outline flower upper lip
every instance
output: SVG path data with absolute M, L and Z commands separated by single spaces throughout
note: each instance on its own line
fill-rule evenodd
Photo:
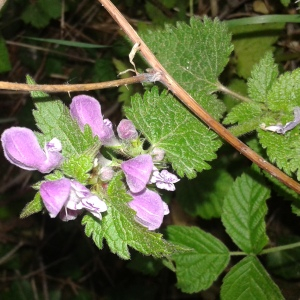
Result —
M 5 157 L 13 164 L 23 169 L 28 170 L 37 170 L 43 173 L 48 173 L 59 166 L 62 162 L 63 158 L 62 154 L 60 152 L 62 147 L 60 141 L 56 138 L 53 139 L 45 145 L 44 150 L 41 148 L 35 135 L 30 129 L 22 127 L 11 127 L 3 132 L 1 139 Z

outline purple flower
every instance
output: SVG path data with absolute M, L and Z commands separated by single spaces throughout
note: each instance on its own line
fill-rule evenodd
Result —
M 100 103 L 94 98 L 86 95 L 80 95 L 74 97 L 70 106 L 70 113 L 72 118 L 76 120 L 81 130 L 83 131 L 86 124 L 90 126 L 93 134 L 98 136 L 101 142 L 105 145 L 111 146 L 120 145 L 114 134 L 111 123 L 108 119 L 103 120 Z
M 156 193 L 148 189 L 146 189 L 141 192 L 134 194 L 135 193 L 130 193 L 134 199 L 127 204 L 133 209 L 137 212 L 135 218 L 137 222 L 146 227 L 150 230 L 154 230 L 160 227 L 163 221 L 163 216 L 169 214 L 169 209 L 166 203 L 162 201 L 161 197 Z
M 56 138 L 53 139 L 45 145 L 43 152 L 34 133 L 29 129 L 21 127 L 11 127 L 3 132 L 1 139 L 5 157 L 11 163 L 23 169 L 28 170 L 37 170 L 43 173 L 48 173 L 59 166 L 62 162 L 63 158 L 60 152 L 62 148 L 61 142 Z
M 162 161 L 165 155 L 165 151 L 162 149 L 158 148 L 154 148 L 151 153 L 152 157 L 154 161 Z
M 137 139 L 138 135 L 138 133 L 134 125 L 131 120 L 126 119 L 122 119 L 124 120 L 121 120 L 117 128 L 118 135 L 121 139 L 126 140 L 133 140 Z
M 174 191 L 175 189 L 174 183 L 178 182 L 180 179 L 175 175 L 171 173 L 166 170 L 162 170 L 160 173 L 158 170 L 154 170 L 152 176 L 150 180 L 150 183 L 155 183 L 157 187 L 157 188 L 164 189 L 170 191 Z
M 95 195 L 92 194 L 89 189 L 84 186 L 76 181 L 64 178 L 59 180 L 53 181 L 48 181 L 41 184 L 40 193 L 43 200 L 45 206 L 49 213 L 50 217 L 54 218 L 59 214 L 60 218 L 65 221 L 73 220 L 85 209 L 90 212 L 95 216 L 100 219 L 102 218 L 101 213 L 107 210 L 106 204 Z
M 143 154 L 145 155 L 140 155 L 136 157 L 126 161 L 121 164 L 121 167 L 124 172 L 126 179 L 126 181 L 128 185 L 131 192 L 136 193 L 137 193 L 143 190 L 146 186 L 146 185 L 149 181 L 150 176 L 153 169 L 153 164 L 151 156 L 147 154 Z

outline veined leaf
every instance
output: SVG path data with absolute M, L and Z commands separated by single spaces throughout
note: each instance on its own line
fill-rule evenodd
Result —
M 248 256 L 241 261 L 232 268 L 229 273 L 225 276 L 221 290 L 221 300 L 231 300 L 235 299 L 244 300 L 254 299 L 265 300 L 277 300 L 284 299 L 278 287 L 272 280 L 269 275 L 263 267 L 256 257 Z
M 42 148 L 44 147 L 44 143 L 49 141 L 55 137 L 59 139 L 63 145 L 62 152 L 65 157 L 69 157 L 73 154 L 78 155 L 94 147 L 98 143 L 98 138 L 93 137 L 91 129 L 87 126 L 86 127 L 84 133 L 82 133 L 78 125 L 71 117 L 68 109 L 59 99 L 52 99 L 47 93 L 36 91 L 38 92 L 30 92 L 36 108 L 33 112 L 37 127 L 41 130 L 43 134 L 36 133 Z M 34 80 L 29 76 L 27 76 L 27 84 L 35 84 Z
M 87 215 L 83 218 L 82 223 L 85 227 L 86 236 L 92 236 L 95 243 L 100 249 L 103 247 L 103 239 L 104 237 L 112 253 L 115 253 L 124 259 L 130 259 L 129 246 L 146 255 L 151 255 L 155 257 L 160 257 L 167 256 L 177 251 L 184 251 L 184 247 L 178 247 L 162 239 L 162 235 L 149 230 L 146 228 L 138 224 L 134 219 L 135 212 L 127 206 L 127 202 L 131 200 L 131 196 L 126 193 L 125 187 L 121 180 L 121 173 L 110 182 L 108 189 L 108 198 L 106 202 L 108 206 L 108 209 L 106 214 L 101 221 Z
M 44 206 L 43 205 L 42 199 L 39 192 L 37 192 L 33 200 L 26 204 L 26 205 L 22 211 L 20 215 L 20 218 L 25 218 L 33 214 L 41 211 L 42 210 Z
M 177 23 L 177 27 L 167 26 L 164 30 L 152 32 L 147 32 L 142 35 L 143 39 L 155 54 L 158 59 L 170 74 L 189 92 L 202 90 L 207 93 L 211 93 L 217 90 L 218 77 L 221 73 L 228 62 L 229 56 L 233 48 L 231 42 L 231 35 L 228 33 L 226 25 L 216 19 L 213 21 L 207 18 L 202 21 L 195 18 L 191 18 L 190 25 L 183 23 Z M 172 55 L 166 50 L 167 49 L 172 49 Z
M 222 145 L 216 134 L 207 128 L 172 96 L 165 91 L 160 95 L 157 88 L 153 88 L 150 92 L 146 92 L 143 98 L 139 95 L 135 95 L 132 99 L 132 107 L 125 110 L 126 115 L 145 136 L 152 146 L 165 150 L 168 161 L 171 162 L 173 168 L 182 178 L 185 174 L 188 178 L 192 178 L 196 176 L 196 171 L 200 172 L 204 169 L 210 168 L 206 161 L 210 161 L 216 158 L 215 151 Z M 210 95 L 205 96 L 210 98 Z
M 223 205 L 222 221 L 225 227 L 227 232 L 238 247 L 247 253 L 251 254 L 255 253 L 255 254 L 259 253 L 268 242 L 268 238 L 266 234 L 266 227 L 264 219 L 267 212 L 266 200 L 270 197 L 270 190 L 263 185 L 263 179 L 259 173 L 251 172 L 249 175 L 244 173 L 241 177 L 237 178 L 225 198 Z
M 230 256 L 228 250 L 224 244 L 211 235 L 195 227 L 172 226 L 168 226 L 167 231 L 169 239 L 174 243 L 178 244 L 183 247 L 187 247 L 192 250 L 184 253 L 174 254 L 172 256 L 176 263 L 176 274 L 178 281 L 177 285 L 184 293 L 194 293 L 209 288 L 211 285 L 218 277 L 228 264 Z

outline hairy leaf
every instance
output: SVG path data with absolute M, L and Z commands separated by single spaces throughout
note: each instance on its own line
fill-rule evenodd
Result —
M 43 207 L 44 207 L 43 204 L 42 199 L 39 192 L 37 192 L 33 200 L 26 204 L 26 205 L 22 211 L 20 215 L 20 218 L 25 218 L 35 213 L 42 211 Z
M 85 227 L 85 232 L 87 236 L 92 236 L 95 243 L 100 249 L 103 247 L 103 239 L 104 237 L 112 253 L 119 255 L 122 259 L 130 259 L 129 246 L 135 249 L 145 255 L 151 255 L 155 257 L 161 257 L 169 255 L 177 251 L 183 251 L 183 247 L 177 247 L 162 239 L 162 235 L 148 230 L 148 229 L 138 224 L 134 219 L 135 212 L 128 207 L 127 202 L 131 200 L 131 196 L 126 193 L 125 187 L 121 180 L 121 173 L 110 182 L 108 189 L 108 199 L 105 200 L 109 208 L 101 221 L 97 220 L 91 216 L 87 215 L 83 218 L 82 223 Z
M 258 173 L 250 172 L 248 174 L 244 174 L 235 181 L 224 200 L 223 207 L 222 220 L 227 232 L 237 246 L 245 252 L 251 254 L 253 253 L 258 254 L 268 242 L 268 238 L 266 234 L 266 227 L 264 219 L 267 212 L 266 200 L 270 197 L 270 190 L 264 186 L 262 177 Z
M 267 52 L 265 56 L 259 61 L 259 63 L 254 66 L 251 72 L 251 76 L 248 80 L 248 91 L 249 95 L 254 101 L 258 102 L 267 103 L 267 98 L 268 92 L 271 88 L 278 76 L 278 67 L 275 63 L 271 52 Z
M 221 73 L 226 65 L 230 54 L 233 49 L 230 41 L 232 36 L 228 33 L 226 25 L 216 19 L 213 21 L 207 18 L 202 21 L 195 18 L 191 18 L 190 25 L 183 23 L 177 23 L 177 27 L 167 26 L 164 30 L 158 31 L 148 32 L 143 35 L 144 40 L 154 53 L 158 59 L 171 75 L 189 92 L 202 90 L 207 93 L 211 93 L 217 90 L 218 77 Z M 172 56 L 168 50 L 169 48 L 172 52 Z M 201 99 L 197 100 L 201 103 Z
M 196 171 L 200 172 L 204 169 L 210 168 L 206 161 L 210 161 L 216 158 L 216 150 L 221 146 L 221 142 L 217 138 L 216 134 L 207 128 L 172 96 L 165 91 L 160 95 L 157 88 L 153 88 L 150 92 L 146 92 L 143 98 L 139 95 L 135 95 L 132 99 L 132 108 L 125 108 L 126 115 L 145 136 L 152 146 L 165 150 L 168 161 L 171 162 L 173 168 L 181 177 L 185 174 L 188 178 L 192 178 L 196 176 Z
M 221 290 L 221 300 L 230 300 L 234 299 L 245 300 L 253 299 L 266 300 L 275 299 L 277 300 L 284 299 L 278 287 L 272 280 L 269 275 L 261 264 L 256 257 L 248 256 L 241 261 L 232 268 L 229 273 L 225 276 Z
M 213 236 L 195 227 L 169 226 L 167 228 L 168 237 L 172 242 L 184 247 L 189 247 L 191 251 L 172 255 L 172 257 L 176 263 L 176 274 L 178 281 L 177 285 L 184 293 L 194 293 L 208 288 L 218 277 L 228 264 L 230 256 L 227 247 Z
M 82 133 L 78 125 L 71 117 L 68 109 L 60 100 L 51 98 L 48 94 L 41 92 L 30 92 L 36 108 L 33 112 L 37 127 L 42 131 L 43 135 L 37 133 L 37 136 L 42 147 L 44 147 L 44 143 L 47 142 L 56 137 L 61 141 L 63 147 L 62 152 L 65 157 L 69 157 L 73 154 L 78 155 L 95 147 L 98 142 L 98 138 L 93 137 L 91 129 L 86 125 L 84 133 Z M 27 84 L 35 84 L 35 82 L 27 75 Z

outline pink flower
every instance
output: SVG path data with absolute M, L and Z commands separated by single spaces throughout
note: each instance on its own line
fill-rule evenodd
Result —
M 138 135 L 138 133 L 134 125 L 131 120 L 126 119 L 122 119 L 124 120 L 121 120 L 117 128 L 118 135 L 121 139 L 131 141 L 129 140 L 133 140 L 137 139 Z
M 11 163 L 23 169 L 28 170 L 37 170 L 42 173 L 48 173 L 59 166 L 62 162 L 63 158 L 60 152 L 62 148 L 61 142 L 56 138 L 53 139 L 45 145 L 44 150 L 42 150 L 34 133 L 29 129 L 21 127 L 11 127 L 3 132 L 1 139 L 5 157 Z
M 150 176 L 152 172 L 153 166 L 153 164 L 151 156 L 147 154 L 144 154 L 128 160 L 122 163 L 121 167 L 124 172 L 126 179 L 126 181 L 128 185 L 131 192 L 136 193 L 137 193 L 145 189 L 146 185 L 149 181 Z
M 77 181 L 64 178 L 59 180 L 53 181 L 48 181 L 41 184 L 40 193 L 43 200 L 45 206 L 49 213 L 50 217 L 54 218 L 59 214 L 60 218 L 65 221 L 73 220 L 85 209 L 90 212 L 96 217 L 100 219 L 102 218 L 101 213 L 107 210 L 106 204 L 95 195 L 92 194 L 89 189 L 88 189 Z
M 174 183 L 178 182 L 180 179 L 175 175 L 171 173 L 166 170 L 162 170 L 160 173 L 158 170 L 154 170 L 152 176 L 150 180 L 150 183 L 155 183 L 158 188 L 163 189 L 170 191 L 175 191 L 175 187 Z
M 150 230 L 154 230 L 160 227 L 163 221 L 163 216 L 169 214 L 169 209 L 167 203 L 163 202 L 160 196 L 156 193 L 148 189 L 146 189 L 139 193 L 130 193 L 134 199 L 127 204 L 133 209 L 137 212 L 135 218 L 137 222 L 146 227 Z
M 70 113 L 72 118 L 76 120 L 81 130 L 83 131 L 85 125 L 89 125 L 94 135 L 97 135 L 102 143 L 105 145 L 112 146 L 119 145 L 119 142 L 116 138 L 113 131 L 111 123 L 108 119 L 103 120 L 100 103 L 94 98 L 86 95 L 81 95 L 73 97 L 70 107 Z

